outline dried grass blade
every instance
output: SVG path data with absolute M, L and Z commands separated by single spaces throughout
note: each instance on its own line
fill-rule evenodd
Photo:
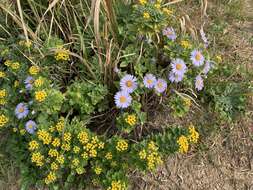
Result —
M 101 41 L 99 29 L 99 18 L 100 10 L 101 0 L 94 0 L 96 1 L 95 4 L 93 15 L 94 15 L 94 28 L 95 38 L 97 46 L 98 53 L 97 53 L 99 61 L 100 70 L 102 73 L 103 69 L 103 65 L 101 56 L 102 52 L 101 54 L 101 49 L 100 45 Z
M 13 21 L 20 27 L 23 28 L 23 24 L 24 24 L 26 23 L 22 23 L 21 20 L 17 15 L 7 8 L 2 4 L 0 4 L 0 8 L 12 17 Z M 25 26 L 25 27 L 27 31 L 27 32 L 32 39 L 34 40 L 38 39 L 37 38 L 34 32 L 26 25 Z
M 27 43 L 29 40 L 28 34 L 25 22 L 24 23 L 23 12 L 21 5 L 20 0 L 17 0 L 18 11 L 19 13 L 20 18 L 22 25 L 22 26 Z

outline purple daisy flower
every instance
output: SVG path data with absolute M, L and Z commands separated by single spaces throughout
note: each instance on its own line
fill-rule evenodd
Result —
M 202 77 L 199 75 L 198 75 L 195 80 L 195 89 L 196 87 L 197 91 L 201 91 L 203 89 L 204 85 L 204 83 Z
M 162 79 L 158 79 L 155 85 L 155 89 L 157 93 L 164 93 L 162 92 L 166 91 L 167 87 L 167 82 L 166 81 Z
M 177 83 L 182 81 L 184 76 L 185 75 L 174 74 L 176 73 L 170 72 L 169 77 L 168 77 L 171 82 L 173 83 L 173 82 Z
M 203 72 L 206 76 L 207 74 L 210 70 L 212 66 L 211 65 L 210 61 L 206 61 L 206 62 L 203 69 Z
M 128 108 L 126 107 L 130 106 L 131 102 L 132 102 L 132 98 L 129 93 L 128 93 L 125 91 L 120 91 L 116 93 L 114 97 L 114 102 L 115 100 L 116 107 L 121 108 Z
M 177 37 L 175 32 L 173 28 L 171 27 L 169 27 L 163 30 L 163 35 L 169 37 L 167 38 L 173 41 L 177 38 L 175 37 Z
M 27 90 L 31 90 L 33 85 L 34 81 L 33 77 L 29 76 L 25 79 L 24 84 L 25 82 L 25 86 Z
M 120 81 L 120 86 L 122 91 L 127 91 L 125 92 L 132 93 L 137 87 L 137 78 L 132 75 L 127 74 L 127 75 L 124 76 Z
M 26 121 L 25 127 L 26 131 L 31 134 L 35 134 L 34 133 L 37 128 L 37 125 L 34 121 L 30 120 L 27 122 Z
M 16 107 L 15 110 L 15 114 L 18 119 L 20 119 L 24 118 L 28 115 L 29 111 L 27 106 L 23 103 L 19 103 Z
M 156 77 L 152 74 L 146 74 L 143 80 L 144 86 L 149 89 L 154 88 L 154 87 L 156 83 Z
M 202 65 L 203 65 L 205 59 L 204 56 L 203 56 L 201 51 L 195 49 L 195 51 L 194 49 L 191 53 L 191 58 L 190 58 L 192 61 L 193 65 L 198 67 Z
M 185 63 L 182 59 L 175 59 L 173 60 L 172 61 L 172 66 L 171 64 L 172 68 L 172 71 L 174 74 L 183 76 L 186 71 L 187 71 L 187 67 Z

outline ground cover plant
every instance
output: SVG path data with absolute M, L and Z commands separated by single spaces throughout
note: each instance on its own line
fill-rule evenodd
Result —
M 134 2 L 128 1 L 29 1 L 22 1 L 0 3 L 1 13 L 1 36 L 2 42 L 0 48 L 1 57 L 0 74 L 1 79 L 0 102 L 1 106 L 0 119 L 1 133 L 7 134 L 5 140 L 6 154 L 10 155 L 19 166 L 21 175 L 21 188 L 26 190 L 30 187 L 54 189 L 82 189 L 88 186 L 99 187 L 110 190 L 129 189 L 131 184 L 126 174 L 137 169 L 143 172 L 155 172 L 156 167 L 162 164 L 164 159 L 173 153 L 184 154 L 197 143 L 200 137 L 207 129 L 198 122 L 190 122 L 183 125 L 176 123 L 159 126 L 152 126 L 153 111 L 168 109 L 168 114 L 181 120 L 193 109 L 205 108 L 210 112 L 215 112 L 220 120 L 231 121 L 239 113 L 244 113 L 248 93 L 252 87 L 247 82 L 243 84 L 215 82 L 216 77 L 230 75 L 231 69 L 221 70 L 222 58 L 213 51 L 208 49 L 209 42 L 204 31 L 195 31 L 190 27 L 180 23 L 181 13 L 176 11 L 178 8 L 176 3 L 161 1 L 150 1 L 142 0 Z

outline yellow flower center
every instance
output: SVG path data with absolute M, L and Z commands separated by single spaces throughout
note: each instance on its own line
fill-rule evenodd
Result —
M 128 87 L 132 87 L 133 86 L 133 82 L 129 80 L 127 81 L 126 82 L 126 86 Z
M 28 124 L 28 128 L 31 129 L 34 127 L 30 124 L 29 126 Z
M 173 34 L 172 31 L 167 31 L 167 35 L 172 35 Z
M 148 12 L 144 12 L 143 14 L 143 18 L 148 19 L 150 18 L 150 14 Z
M 177 65 L 176 63 L 176 68 L 177 70 L 181 70 L 183 66 L 181 65 L 183 64 L 178 63 Z
M 163 86 L 164 85 L 160 82 L 158 82 L 157 86 L 159 87 L 157 88 L 162 88 Z
M 121 96 L 120 98 L 120 102 L 123 103 L 125 103 L 127 99 L 126 98 L 125 96 Z
M 201 58 L 201 54 L 198 52 L 195 57 L 196 60 L 199 61 L 200 61 Z
M 147 82 L 148 84 L 152 84 L 153 81 L 150 79 L 148 79 Z
M 18 111 L 20 112 L 18 113 L 23 113 L 24 112 L 24 108 L 22 107 L 20 107 Z

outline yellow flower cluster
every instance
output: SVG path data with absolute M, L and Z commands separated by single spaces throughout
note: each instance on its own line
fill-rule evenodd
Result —
M 147 0 L 139 0 L 139 2 L 142 6 L 143 5 L 147 4 Z
M 81 175 L 81 174 L 85 173 L 85 169 L 81 167 L 78 167 L 76 170 L 77 174 Z
M 117 151 L 122 152 L 127 150 L 128 148 L 128 144 L 126 140 L 125 140 L 122 139 L 118 141 L 116 147 Z
M 35 163 L 36 165 L 37 166 L 41 166 L 39 167 L 43 166 L 44 162 L 43 164 L 44 156 L 39 152 L 34 152 L 36 153 L 32 153 L 32 155 L 31 159 L 32 163 Z
M 37 66 L 31 66 L 29 69 L 29 73 L 32 75 L 36 75 L 40 72 L 40 68 Z
M 1 89 L 3 90 L 0 90 L 0 98 L 5 98 L 7 95 L 7 93 L 5 89 Z
M 107 160 L 111 160 L 112 158 L 112 154 L 113 153 L 109 152 L 105 155 L 105 157 Z
M 20 131 L 19 131 L 22 136 L 25 135 L 26 131 L 25 129 L 20 129 Z
M 139 152 L 139 155 L 140 159 L 145 160 L 147 161 L 147 165 L 149 170 L 154 170 L 157 164 L 158 165 L 162 163 L 162 160 L 158 152 L 158 148 L 156 144 L 152 141 L 151 141 L 148 143 L 147 150 L 144 149 Z
M 51 165 L 51 170 L 54 170 L 55 171 L 59 169 L 59 167 L 57 163 L 56 162 L 52 162 Z
M 165 14 L 170 15 L 174 12 L 173 11 L 167 8 L 163 8 L 162 10 Z
M 83 159 L 86 159 L 84 160 L 88 159 L 88 155 L 85 151 L 84 153 L 81 154 L 83 155 L 81 155 Z
M 130 114 L 132 115 L 128 115 L 125 119 L 125 122 L 129 124 L 130 126 L 134 126 L 136 124 L 137 120 L 135 115 L 134 114 Z
M 8 117 L 4 116 L 6 115 L 1 114 L 0 117 L 0 127 L 1 127 L 5 126 L 8 122 L 9 121 Z
M 44 83 L 44 79 L 40 77 L 41 78 L 36 79 L 34 82 L 35 87 L 37 87 L 37 88 L 42 86 Z
M 5 105 L 7 101 L 6 101 L 5 97 L 6 99 L 7 93 L 5 89 L 2 90 L 0 90 L 0 105 Z
M 81 131 L 78 135 L 77 137 L 80 142 L 80 143 L 85 144 L 89 141 L 89 137 L 87 132 L 85 131 Z
M 50 134 L 51 133 L 49 133 L 45 130 L 39 130 L 37 133 L 38 139 L 42 141 L 44 145 L 45 144 L 49 145 L 51 143 L 52 137 Z
M 47 185 L 54 182 L 55 180 L 56 182 L 56 174 L 54 172 L 50 172 L 47 177 L 46 177 L 44 181 L 45 181 L 45 185 L 46 183 Z
M 157 3 L 153 6 L 157 9 L 160 9 L 161 8 L 161 4 L 160 3 Z
M 69 132 L 65 132 L 63 136 L 64 141 L 68 142 L 71 141 L 71 133 Z
M 111 183 L 111 187 L 107 188 L 107 190 L 126 190 L 126 186 L 125 183 L 124 183 L 119 180 L 117 181 L 112 181 Z
M 14 63 L 11 63 L 10 67 L 14 70 L 18 70 L 20 67 L 20 63 L 16 62 L 12 62 Z
M 64 164 L 65 160 L 64 156 L 62 155 L 61 155 L 56 158 L 57 162 L 61 163 L 59 164 Z
M 53 158 L 54 157 L 58 157 L 59 154 L 57 150 L 55 149 L 51 149 L 48 151 L 48 155 Z
M 29 40 L 21 40 L 20 42 L 19 40 L 19 45 L 22 46 L 29 48 L 32 46 L 32 42 Z
M 12 61 L 11 60 L 7 60 L 3 63 L 8 67 L 12 64 Z
M 162 163 L 162 160 L 158 153 L 159 152 L 154 152 L 150 154 L 147 156 L 147 161 L 148 169 L 150 170 L 154 170 L 156 165 L 158 165 Z
M 27 148 L 31 151 L 37 150 L 39 147 L 39 145 L 37 141 L 33 140 L 29 142 L 29 147 Z
M 97 155 L 97 149 L 103 149 L 104 147 L 104 143 L 99 141 L 98 137 L 97 136 L 93 136 L 95 137 L 92 137 L 91 142 L 86 144 L 86 145 L 82 148 L 88 152 L 90 157 L 96 157 Z
M 187 49 L 191 48 L 191 45 L 189 41 L 187 40 L 183 40 L 180 42 L 181 46 L 185 49 Z
M 14 82 L 14 86 L 15 88 L 19 86 L 19 81 L 15 80 Z
M 70 60 L 69 51 L 63 48 L 59 48 L 58 50 L 57 48 L 55 55 L 55 59 L 58 61 L 69 61 Z
M 158 148 L 155 143 L 154 141 L 150 141 L 148 145 L 148 149 L 152 151 L 157 151 L 158 149 Z
M 62 132 L 64 127 L 65 121 L 64 117 L 61 117 L 56 125 L 56 129 L 58 132 Z
M 61 147 L 61 149 L 66 151 L 70 151 L 71 148 L 70 143 L 63 143 Z
M 96 168 L 95 166 L 94 172 L 98 175 L 100 175 L 102 172 L 102 168 L 97 166 Z
M 79 159 L 76 158 L 72 160 L 72 167 L 77 167 L 78 166 L 80 162 Z
M 216 58 L 217 62 L 220 63 L 222 62 L 222 58 L 221 55 L 217 55 Z
M 1 56 L 5 56 L 9 53 L 9 49 L 7 48 L 3 49 L 3 51 L 1 52 Z
M 59 147 L 61 143 L 60 139 L 56 137 L 57 138 L 54 138 L 53 142 L 52 140 L 52 145 L 55 147 Z
M 199 133 L 198 133 L 193 125 L 190 125 L 189 128 L 189 133 L 190 133 L 188 137 L 189 142 L 193 143 L 197 143 L 199 138 Z
M 7 102 L 5 99 L 0 99 L 0 105 L 5 105 Z
M 182 153 L 187 153 L 189 148 L 189 145 L 188 140 L 186 136 L 182 135 L 183 136 L 180 136 L 178 140 L 177 141 L 177 142 L 179 146 L 179 152 Z
M 46 99 L 47 95 L 47 93 L 43 90 L 41 91 L 36 91 L 35 94 L 35 98 L 38 102 L 42 102 Z
M 140 159 L 142 159 L 142 160 L 146 159 L 147 155 L 147 153 L 145 149 L 144 149 L 140 151 L 139 154 Z
M 78 153 L 80 152 L 80 147 L 76 146 L 73 147 L 73 152 L 77 154 Z
M 55 127 L 54 126 L 50 126 L 49 128 L 49 132 L 53 133 L 55 131 Z
M 0 78 L 2 78 L 6 77 L 6 74 L 2 71 L 0 71 Z
M 184 104 L 185 106 L 190 107 L 191 107 L 192 103 L 190 98 L 183 98 Z
M 149 19 L 150 18 L 150 14 L 148 12 L 144 12 L 143 15 L 144 20 L 145 19 Z

